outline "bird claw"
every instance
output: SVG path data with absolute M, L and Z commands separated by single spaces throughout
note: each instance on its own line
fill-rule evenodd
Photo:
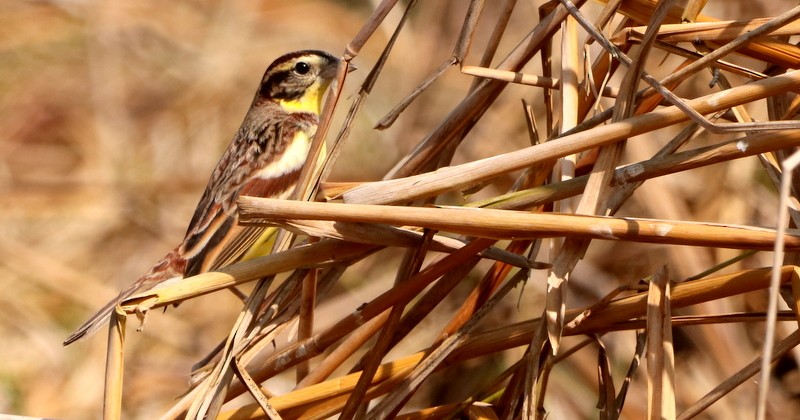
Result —
M 141 332 L 144 328 L 148 311 L 153 307 L 158 300 L 158 298 L 154 296 L 143 301 L 136 305 L 134 309 L 134 313 L 139 321 L 139 326 L 137 327 L 137 331 Z

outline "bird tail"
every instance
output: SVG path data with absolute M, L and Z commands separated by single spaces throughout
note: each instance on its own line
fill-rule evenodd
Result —
M 81 326 L 65 339 L 62 345 L 66 346 L 76 341 L 80 340 L 93 334 L 102 327 L 104 326 L 109 319 L 116 305 L 129 296 L 131 296 L 135 290 L 127 290 L 108 303 L 88 320 L 81 325 Z
M 104 326 L 109 319 L 116 305 L 131 296 L 151 289 L 158 285 L 163 283 L 168 280 L 183 277 L 185 272 L 187 262 L 181 253 L 178 247 L 168 254 L 152 267 L 150 271 L 140 278 L 128 288 L 123 291 L 85 322 L 74 332 L 66 338 L 62 345 L 66 346 L 91 335 Z

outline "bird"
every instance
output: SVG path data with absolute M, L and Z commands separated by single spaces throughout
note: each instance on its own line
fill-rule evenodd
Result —
M 327 52 L 315 50 L 304 50 L 286 54 L 278 58 L 268 66 L 244 120 L 213 171 L 186 231 L 184 239 L 146 273 L 99 310 L 64 341 L 65 346 L 86 337 L 107 323 L 116 305 L 131 296 L 150 290 L 163 283 L 172 282 L 229 265 L 258 253 L 255 249 L 264 248 L 264 228 L 238 225 L 237 200 L 240 195 L 287 199 L 293 193 L 307 159 L 311 142 L 317 128 L 324 95 L 336 76 L 340 60 Z M 349 64 L 348 72 L 355 68 Z

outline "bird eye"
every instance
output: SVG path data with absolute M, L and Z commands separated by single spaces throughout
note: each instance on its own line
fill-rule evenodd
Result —
M 310 70 L 310 66 L 305 62 L 298 62 L 294 67 L 294 71 L 298 74 L 303 75 L 307 74 Z

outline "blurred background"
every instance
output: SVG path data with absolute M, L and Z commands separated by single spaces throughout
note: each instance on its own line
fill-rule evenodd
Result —
M 213 166 L 240 124 L 266 66 L 281 54 L 300 49 L 322 49 L 340 55 L 379 1 L 244 0 L 224 1 L 10 1 L 0 2 L 0 290 L 0 413 L 47 417 L 98 418 L 101 409 L 106 332 L 63 349 L 61 342 L 82 321 L 145 271 L 180 240 Z M 463 98 L 473 80 L 453 69 L 421 96 L 388 131 L 373 131 L 373 125 L 451 53 L 466 11 L 466 1 L 420 2 L 358 120 L 331 180 L 378 180 Z M 185 392 L 190 368 L 226 335 L 242 304 L 231 293 L 216 293 L 149 317 L 144 333 L 135 333 L 132 318 L 126 348 L 125 418 L 154 418 Z M 755 159 L 736 161 L 710 171 L 700 170 L 648 182 L 623 211 L 623 215 L 773 226 L 776 200 Z M 642 245 L 604 242 L 594 244 L 574 274 L 575 308 L 651 273 L 660 264 L 669 263 L 673 277 L 693 275 L 737 253 L 733 251 Z M 540 88 L 509 87 L 460 147 L 455 163 L 478 159 L 530 145 L 519 98 L 541 107 Z M 712 326 L 692 329 L 709 352 L 686 353 L 689 367 L 713 361 L 712 373 L 693 378 L 694 368 L 679 372 L 699 396 L 753 358 L 760 342 L 740 328 Z M 398 253 L 387 250 L 385 259 L 360 263 L 361 275 L 348 277 L 324 306 L 332 321 L 392 284 Z M 348 108 L 350 98 L 379 55 L 400 16 L 398 7 L 353 62 L 362 69 L 349 78 L 338 115 Z M 764 4 L 741 1 L 712 2 L 703 12 L 721 19 L 774 15 L 794 5 L 783 0 Z M 535 24 L 539 2 L 519 1 L 497 56 L 502 58 Z M 522 306 L 515 295 L 508 303 L 508 318 L 517 321 L 541 312 L 542 284 L 529 284 Z M 477 64 L 502 2 L 487 2 L 484 16 L 466 64 Z M 662 137 L 630 142 L 625 161 L 645 160 L 675 133 L 665 132 Z M 424 392 L 439 403 L 457 401 L 450 384 L 434 384 Z M 489 197 L 505 192 L 514 181 L 510 178 L 499 180 L 480 193 Z M 593 353 L 586 353 L 587 362 L 572 381 L 591 381 Z M 573 388 L 575 398 L 595 398 L 591 383 Z M 567 401 L 548 406 L 556 413 L 578 415 Z M 747 260 L 744 266 L 768 265 L 768 254 Z M 527 70 L 537 75 L 539 61 L 535 58 Z M 620 345 L 628 353 L 619 359 L 623 373 L 630 348 Z M 719 413 L 736 415 L 736 402 Z M 589 3 L 583 11 L 598 12 L 602 6 Z M 711 89 L 698 82 L 695 96 Z M 656 74 L 662 57 L 652 57 Z

